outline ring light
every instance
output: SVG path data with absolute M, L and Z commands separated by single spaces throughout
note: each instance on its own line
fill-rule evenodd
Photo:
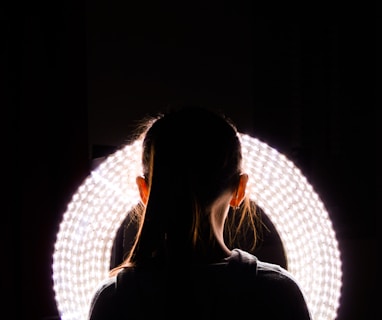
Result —
M 296 279 L 304 292 L 314 320 L 331 320 L 336 318 L 342 283 L 341 260 L 335 233 L 331 221 L 325 208 L 319 197 L 297 167 L 283 155 L 263 142 L 244 134 L 240 134 L 242 144 L 244 169 L 250 177 L 247 187 L 247 193 L 250 199 L 263 209 L 274 225 L 282 241 L 286 257 L 288 270 Z M 125 219 L 126 215 L 138 202 L 139 196 L 135 181 L 136 176 L 142 173 L 141 166 L 141 141 L 137 140 L 110 155 L 88 176 L 73 196 L 63 216 L 56 239 L 53 257 L 53 284 L 58 311 L 62 320 L 72 320 L 86 319 L 91 299 L 97 287 L 108 275 L 113 242 L 119 227 Z

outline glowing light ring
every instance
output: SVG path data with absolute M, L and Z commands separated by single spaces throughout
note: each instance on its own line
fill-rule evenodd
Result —
M 248 196 L 261 207 L 275 226 L 283 243 L 289 270 L 300 284 L 306 295 L 314 320 L 334 320 L 337 314 L 342 283 L 341 260 L 335 233 L 327 212 L 319 197 L 297 167 L 283 155 L 263 142 L 244 134 L 240 134 L 243 146 L 244 165 L 245 171 L 249 173 Z M 84 181 L 72 198 L 63 217 L 57 236 L 53 258 L 53 279 L 56 303 L 62 320 L 74 320 L 85 319 L 90 301 L 95 289 L 108 275 L 112 245 L 117 231 L 128 212 L 137 204 L 139 197 L 134 178 L 142 173 L 140 164 L 141 142 L 137 140 L 111 155 Z

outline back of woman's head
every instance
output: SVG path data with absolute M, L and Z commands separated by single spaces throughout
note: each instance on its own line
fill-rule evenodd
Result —
M 154 120 L 144 135 L 142 162 L 144 175 L 149 189 L 149 193 L 144 220 L 140 233 L 140 237 L 131 257 L 132 262 L 142 261 L 144 256 L 179 256 L 183 254 L 188 257 L 200 244 L 200 231 L 203 224 L 208 224 L 207 208 L 224 192 L 233 190 L 237 185 L 241 171 L 241 162 L 242 158 L 240 140 L 236 129 L 232 122 L 222 114 L 200 107 L 184 107 L 170 110 Z
M 241 151 L 239 139 L 236 129 L 229 119 L 218 113 L 201 107 L 186 107 L 178 109 L 171 110 L 159 117 L 153 124 L 146 133 L 143 146 L 143 163 L 144 175 L 149 179 L 151 190 L 167 196 L 174 195 L 190 195 L 203 206 L 211 203 L 220 192 L 235 184 L 241 169 Z

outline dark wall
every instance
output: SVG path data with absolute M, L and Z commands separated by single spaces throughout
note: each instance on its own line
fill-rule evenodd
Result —
M 88 173 L 89 165 L 86 83 L 86 49 L 84 7 L 73 8 L 73 4 L 45 3 L 38 2 L 18 4 L 12 2 L 2 13 L 5 33 L 1 61 L 3 86 L 2 123 L 5 135 L 5 145 L 3 149 L 3 194 L 6 207 L 3 213 L 1 238 L 2 254 L 2 268 L 1 287 L 6 293 L 2 304 L 6 317 L 12 319 L 49 319 L 57 314 L 52 285 L 52 261 L 53 247 L 61 216 L 72 194 Z
M 259 9 L 244 3 L 182 6 L 164 5 L 146 8 L 111 1 L 103 2 L 32 3 L 21 8 L 13 7 L 3 16 L 8 34 L 2 67 L 5 71 L 4 86 L 5 118 L 3 127 L 6 139 L 4 149 L 5 197 L 6 211 L 3 222 L 2 247 L 7 263 L 3 263 L 2 286 L 10 293 L 8 297 L 21 303 L 21 307 L 9 310 L 23 319 L 46 319 L 57 315 L 52 287 L 51 273 L 52 251 L 61 216 L 72 194 L 88 174 L 92 158 L 109 152 L 122 143 L 142 116 L 174 103 L 191 103 L 211 105 L 223 109 L 237 123 L 240 130 L 253 134 L 285 154 L 297 164 L 315 188 L 327 207 L 339 239 L 344 268 L 344 283 L 338 320 L 376 319 L 375 288 L 377 188 L 377 151 L 381 145 L 376 133 L 381 120 L 375 99 L 375 16 L 363 16 L 361 9 L 346 7 L 350 14 L 337 14 L 336 7 L 309 8 L 297 18 L 293 15 L 259 14 Z

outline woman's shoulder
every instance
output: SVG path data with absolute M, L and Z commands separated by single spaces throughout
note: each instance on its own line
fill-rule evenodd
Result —
M 257 257 L 250 253 L 239 249 L 235 249 L 227 260 L 229 265 L 233 266 L 232 270 L 235 270 L 235 279 L 241 281 L 235 281 L 235 285 L 238 287 L 236 292 L 243 292 L 242 300 L 250 299 L 248 303 L 255 300 L 259 302 L 259 307 L 268 312 L 271 319 L 279 319 L 279 314 L 284 319 L 311 319 L 309 311 L 306 302 L 306 298 L 302 289 L 295 277 L 288 270 L 277 264 L 261 261 Z M 287 313 L 291 317 L 284 318 Z
M 260 274 L 273 273 L 289 276 L 291 276 L 289 272 L 285 269 L 279 265 L 274 263 L 266 262 L 260 260 L 253 254 L 248 252 L 241 249 L 236 249 L 231 250 L 231 255 L 225 259 L 228 263 L 234 265 L 238 267 L 246 268 L 250 268 Z
M 114 290 L 115 290 L 116 281 L 116 277 L 115 276 L 113 277 L 108 277 L 101 281 L 96 288 L 94 293 L 93 296 L 93 300 L 97 299 L 100 295 L 112 295 Z
M 293 286 L 299 289 L 297 281 L 295 278 L 288 270 L 277 264 L 263 261 L 259 260 L 255 255 L 246 251 L 239 249 L 234 249 L 231 254 L 231 256 L 226 259 L 226 262 L 243 275 L 246 279 L 258 282 L 274 282 L 278 284 L 278 286 L 281 281 L 290 286 Z
M 102 281 L 97 287 L 93 295 L 90 303 L 89 314 L 88 320 L 104 319 L 103 317 L 108 316 L 111 308 L 110 307 L 114 298 L 116 285 L 116 277 L 109 277 Z

